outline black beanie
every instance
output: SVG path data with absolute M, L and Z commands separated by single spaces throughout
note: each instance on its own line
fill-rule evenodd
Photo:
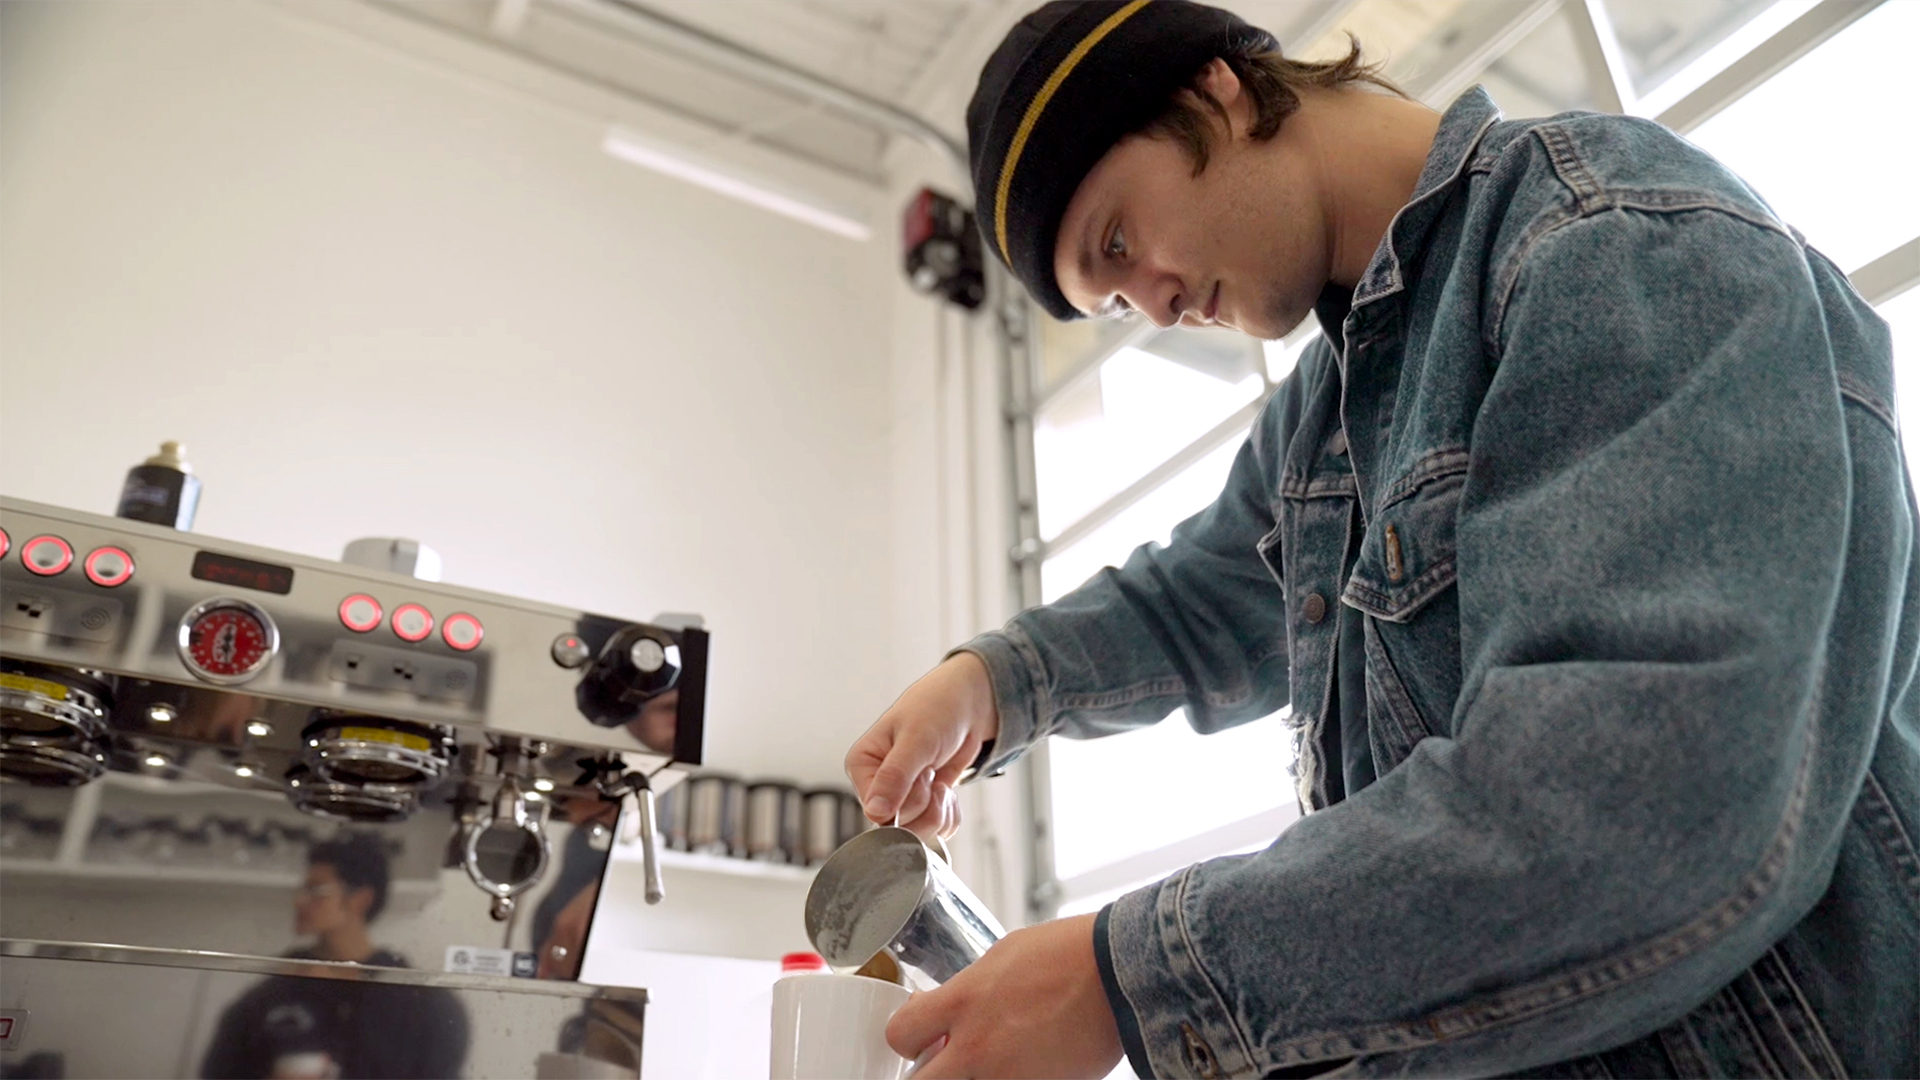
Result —
M 1181 0 L 1054 0 L 1026 16 L 1009 33 L 986 64 L 966 115 L 978 222 L 988 248 L 1012 269 L 1034 298 L 1055 317 L 1065 320 L 1081 317 L 1060 291 L 1053 270 L 1055 238 L 1065 209 L 1087 172 L 1123 137 L 1144 127 L 1213 59 L 1227 54 L 1278 50 L 1278 40 L 1227 11 Z

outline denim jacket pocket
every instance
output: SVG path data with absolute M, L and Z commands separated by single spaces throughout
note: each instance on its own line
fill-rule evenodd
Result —
M 1386 489 L 1364 535 L 1356 563 L 1342 594 L 1343 602 L 1371 616 L 1395 623 L 1410 623 L 1425 606 L 1455 583 L 1457 572 L 1455 536 L 1458 505 L 1468 463 L 1465 450 L 1442 450 L 1426 456 L 1401 479 Z
M 1399 765 L 1420 741 L 1434 733 L 1400 676 L 1375 619 L 1364 615 L 1365 685 L 1368 703 L 1368 736 L 1377 776 L 1382 775 Z

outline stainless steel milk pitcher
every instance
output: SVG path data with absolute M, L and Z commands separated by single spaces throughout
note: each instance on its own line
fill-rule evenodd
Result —
M 869 830 L 841 846 L 818 871 L 804 907 L 806 930 L 816 950 L 835 969 L 853 970 L 884 950 L 893 956 L 912 986 L 928 990 L 943 983 L 985 953 L 1005 932 L 982 902 L 963 883 L 948 863 L 907 829 L 895 826 Z

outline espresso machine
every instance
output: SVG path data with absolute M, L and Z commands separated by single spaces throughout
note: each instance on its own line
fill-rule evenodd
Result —
M 408 573 L 417 554 L 403 542 L 344 563 L 197 536 L 170 527 L 0 497 L 0 964 L 0 1076 L 638 1076 L 646 991 L 578 982 L 614 843 L 640 845 L 649 903 L 662 897 L 653 801 L 701 761 L 708 635 L 696 616 L 617 619 L 444 584 Z

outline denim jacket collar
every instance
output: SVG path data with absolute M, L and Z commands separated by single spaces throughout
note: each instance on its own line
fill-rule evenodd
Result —
M 1462 94 L 1445 112 L 1411 199 L 1397 212 L 1353 294 L 1352 307 L 1356 309 L 1402 290 L 1402 256 L 1434 219 L 1443 200 L 1436 197 L 1449 190 L 1464 173 L 1474 151 L 1489 128 L 1502 117 L 1498 108 L 1483 89 L 1477 86 Z

